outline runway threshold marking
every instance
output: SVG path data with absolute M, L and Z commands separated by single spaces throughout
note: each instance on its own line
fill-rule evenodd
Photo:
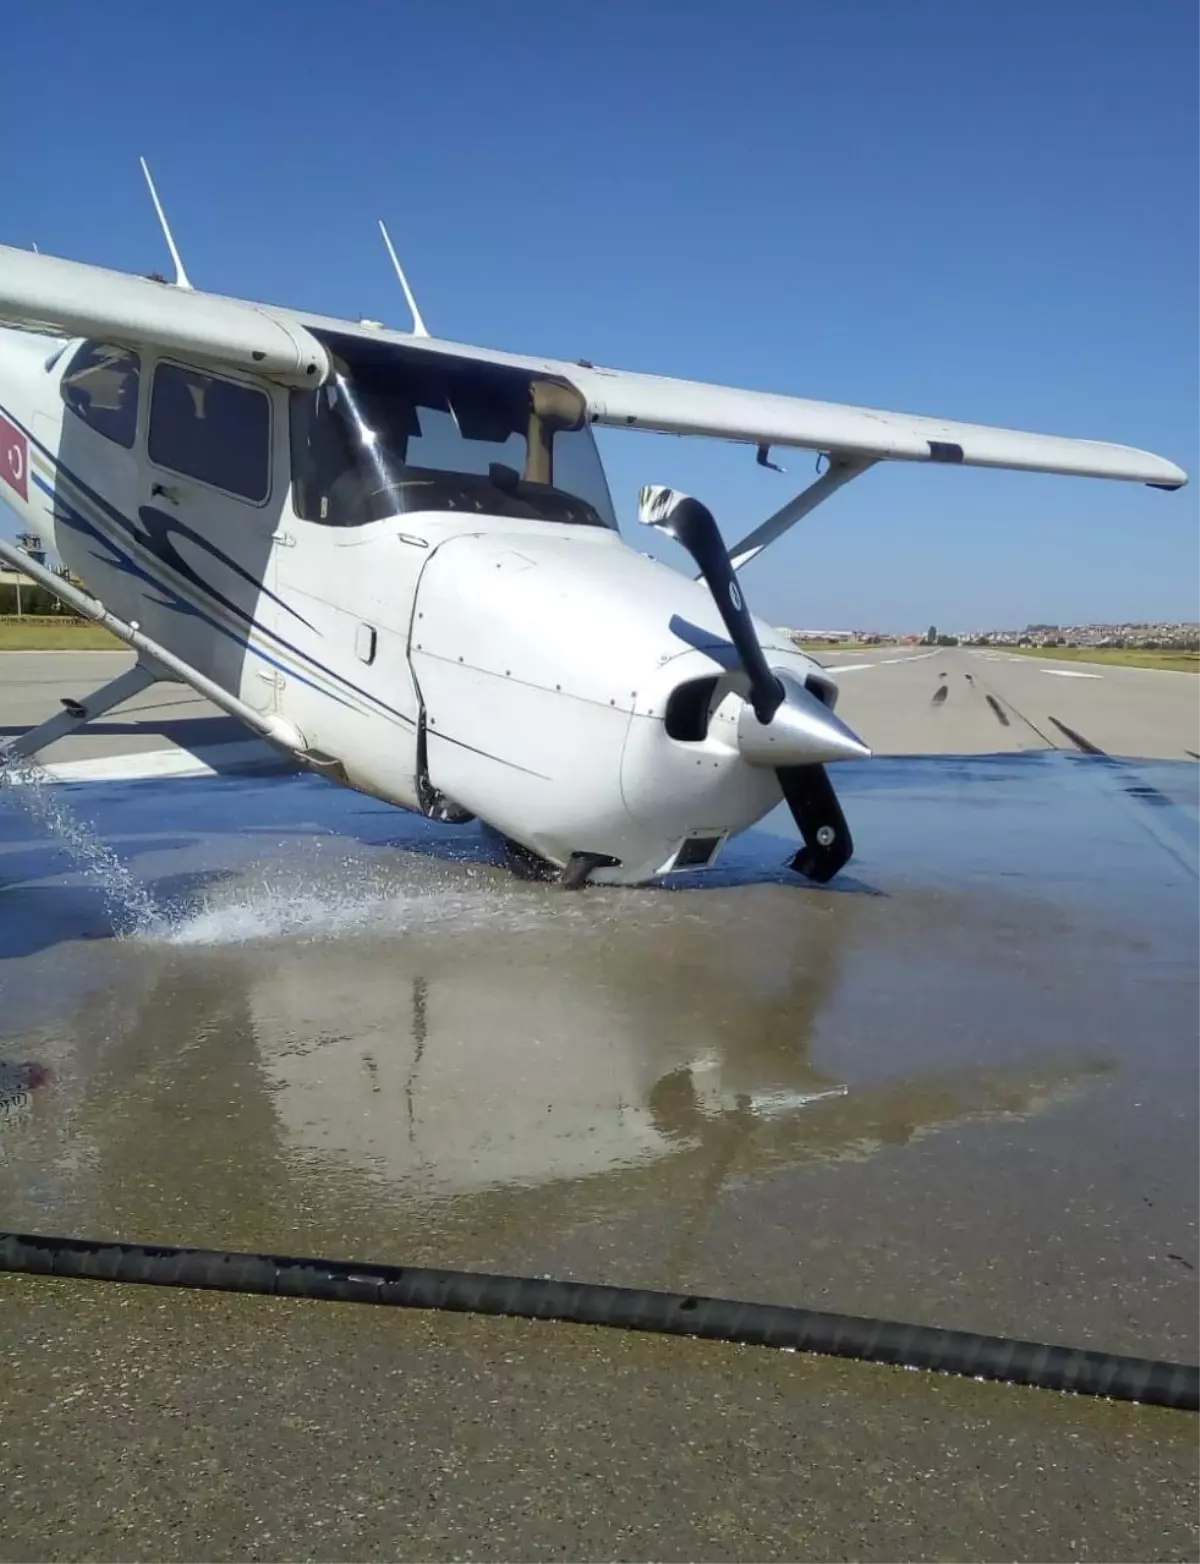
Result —
M 914 655 L 879 659 L 873 662 L 844 665 L 833 663 L 826 664 L 827 671 L 837 674 L 857 672 L 889 665 L 908 664 L 938 655 L 943 648 L 938 648 L 933 651 Z

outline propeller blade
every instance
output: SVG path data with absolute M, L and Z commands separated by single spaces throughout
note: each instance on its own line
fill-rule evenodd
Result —
M 804 843 L 791 862 L 791 868 L 818 884 L 825 884 L 837 874 L 853 855 L 853 842 L 846 820 L 824 766 L 820 764 L 779 768 L 777 774 L 785 797 Z
M 750 682 L 750 702 L 760 723 L 769 723 L 786 696 L 782 684 L 769 668 L 715 519 L 707 508 L 695 498 L 663 486 L 646 486 L 640 491 L 639 518 L 644 524 L 656 526 L 679 542 L 692 555 L 711 593 Z

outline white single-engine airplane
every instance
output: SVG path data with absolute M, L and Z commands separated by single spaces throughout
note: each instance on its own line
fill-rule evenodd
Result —
M 853 848 L 824 764 L 870 753 L 835 713 L 835 680 L 748 610 L 734 573 L 840 487 L 882 460 L 937 462 L 1111 478 L 1174 490 L 1188 481 L 1179 466 L 1137 449 L 791 398 L 457 345 L 428 336 L 393 251 L 416 327 L 408 333 L 194 291 L 150 185 L 177 272 L 174 284 L 0 246 L 0 494 L 90 588 L 86 594 L 0 538 L 0 555 L 137 650 L 137 666 L 16 740 L 8 753 L 26 757 L 158 681 L 183 681 L 305 766 L 380 799 L 451 823 L 476 817 L 507 840 L 514 864 L 557 873 L 563 884 L 643 882 L 712 864 L 722 844 L 786 798 L 804 841 L 791 866 L 819 883 L 839 872 Z M 746 442 L 765 465 L 775 445 L 824 453 L 825 473 L 729 551 L 702 504 L 666 488 L 643 489 L 640 520 L 667 529 L 694 557 L 700 578 L 689 580 L 621 539 L 591 428 L 593 424 Z

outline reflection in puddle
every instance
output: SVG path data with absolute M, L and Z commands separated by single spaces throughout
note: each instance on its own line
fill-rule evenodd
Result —
M 1194 953 L 1180 890 L 1154 859 L 1155 877 L 1122 878 L 1120 903 L 1095 896 L 1098 871 L 1070 833 L 1062 815 L 1093 803 L 1127 863 L 1147 852 L 1146 832 L 1068 768 L 1034 768 L 1017 794 L 1007 773 L 923 761 L 896 771 L 890 794 L 874 773 L 858 782 L 864 831 L 900 816 L 893 790 L 904 781 L 903 828 L 888 839 L 888 863 L 906 853 L 911 867 L 879 878 L 885 895 L 819 894 L 737 858 L 703 889 L 563 892 L 514 881 L 493 862 L 395 842 L 396 818 L 329 789 L 164 786 L 154 814 L 145 789 L 87 801 L 98 825 L 174 912 L 132 937 L 79 942 L 82 891 L 9 820 L 5 985 L 6 1057 L 44 1059 L 56 1078 L 5 1151 L 0 1197 L 12 1217 L 40 1227 L 281 1247 L 320 1230 L 342 1252 L 439 1243 L 477 1254 L 501 1230 L 567 1234 L 594 1218 L 670 1225 L 723 1182 L 768 1181 L 777 1171 L 871 1159 L 948 1129 L 939 1158 L 973 1155 L 964 1125 L 1037 1114 L 1126 1070 L 1176 1072 L 1175 1041 L 1194 1014 Z M 1130 930 L 1129 897 L 1154 891 L 1154 922 Z M 288 797 L 297 812 L 290 835 L 278 813 Z
M 965 1120 L 1033 1112 L 1111 1066 L 1093 1053 L 1063 1049 L 1023 1067 L 917 1067 L 900 1057 L 877 1079 L 824 1064 L 848 990 L 863 972 L 864 919 L 879 918 L 856 898 L 806 904 L 771 886 L 752 918 L 744 901 L 610 892 L 570 897 L 544 887 L 494 887 L 425 866 L 383 869 L 358 864 L 355 890 L 300 874 L 222 886 L 196 911 L 164 931 L 112 947 L 124 970 L 105 1006 L 87 1005 L 71 1026 L 94 1079 L 82 1120 L 109 1142 L 141 1144 L 143 1165 L 160 1167 L 195 1155 L 197 1136 L 220 1133 L 223 1168 L 235 1187 L 252 1172 L 280 1189 L 314 1181 L 325 1192 L 355 1177 L 375 1201 L 424 1200 L 543 1187 L 713 1156 L 747 1174 L 814 1160 L 859 1158 Z
M 72 806 L 173 913 L 150 929 L 115 939 L 97 888 L 0 806 L 0 1054 L 47 1065 L 54 1077 L 0 1133 L 0 1209 L 12 1229 L 572 1277 L 763 1299 L 1141 1349 L 1127 1334 L 1152 1301 L 1162 1356 L 1189 1357 L 1195 1313 L 1188 1241 L 1195 1215 L 1196 880 L 1144 825 L 1196 820 L 1193 802 L 1170 812 L 1061 757 L 1026 766 L 956 759 L 868 767 L 852 778 L 862 878 L 881 894 L 813 891 L 776 872 L 787 845 L 769 837 L 737 843 L 704 888 L 568 894 L 511 880 L 466 832 L 452 840 L 320 783 L 176 784 L 71 792 Z M 1164 793 L 1196 791 L 1193 770 L 1147 778 Z

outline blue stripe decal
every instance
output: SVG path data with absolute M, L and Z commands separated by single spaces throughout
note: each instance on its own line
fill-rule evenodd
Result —
M 106 565 L 144 581 L 158 592 L 171 595 L 154 599 L 157 605 L 199 620 L 240 647 L 330 699 L 349 708 L 349 703 L 333 692 L 324 689 L 291 667 L 276 660 L 175 592 L 167 584 L 153 576 L 122 551 L 116 543 L 66 501 L 39 474 L 33 473 L 33 483 L 53 501 L 56 519 L 83 535 L 96 539 L 109 552 L 107 556 L 90 549 L 91 555 Z
M 167 541 L 165 550 L 154 548 L 154 540 L 140 533 L 123 513 L 76 475 L 0 403 L 0 412 L 12 422 L 59 472 L 65 476 L 136 543 L 145 548 L 226 609 L 240 617 L 254 630 L 312 666 L 316 671 L 410 727 L 415 727 L 413 719 L 326 665 L 238 608 L 183 562 Z M 120 557 L 103 561 L 170 594 L 170 600 L 161 605 L 200 619 L 274 667 L 292 675 L 308 686 L 348 707 L 350 703 L 325 690 L 309 678 L 265 653 L 247 638 L 237 636 L 195 607 L 168 583 L 147 573 L 121 551 L 102 531 L 84 519 L 56 488 L 52 490 L 34 473 L 34 481 L 54 501 L 71 509 L 67 524 L 102 541 Z M 169 527 L 182 532 L 236 572 L 260 587 L 248 573 L 193 531 L 165 516 L 161 518 Z M 301 618 L 265 588 L 260 588 L 297 618 Z M 144 507 L 140 513 L 144 519 L 149 507 Z M 167 550 L 175 559 L 163 557 Z
M 137 513 L 145 529 L 145 536 L 137 538 L 166 565 L 170 566 L 178 574 L 220 600 L 230 610 L 250 624 L 255 624 L 254 617 L 218 593 L 193 570 L 179 554 L 172 541 L 172 533 L 182 536 L 216 560 L 251 586 L 264 594 L 308 629 L 319 635 L 314 626 L 257 578 L 201 534 L 178 519 L 151 506 L 142 506 Z
M 552 778 L 469 744 L 464 741 L 451 737 L 443 732 L 430 728 L 427 732 L 427 740 L 437 739 L 498 763 L 538 779 L 551 782 Z

